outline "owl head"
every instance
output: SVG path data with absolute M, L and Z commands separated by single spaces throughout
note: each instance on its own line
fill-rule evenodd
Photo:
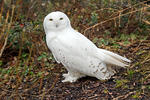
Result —
M 47 33 L 49 31 L 59 31 L 67 28 L 71 26 L 70 23 L 70 21 L 66 14 L 63 13 L 59 11 L 55 11 L 57 12 L 52 12 L 45 17 L 44 20 L 43 24 L 45 32 Z

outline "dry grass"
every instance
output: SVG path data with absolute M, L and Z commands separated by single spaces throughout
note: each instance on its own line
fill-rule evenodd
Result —
M 105 2 L 107 1 L 102 0 L 102 6 L 100 6 L 99 0 L 97 0 L 88 2 L 88 0 L 82 1 L 78 1 L 74 0 L 72 1 L 66 0 L 66 2 L 60 1 L 62 2 L 50 2 L 39 0 L 40 1 L 29 0 L 28 2 L 23 0 L 15 0 L 11 2 L 11 0 L 2 0 L 0 6 L 1 4 L 0 17 L 0 99 L 29 99 L 30 97 L 35 98 L 41 99 L 43 100 L 48 93 L 54 88 L 59 76 L 57 72 L 64 72 L 64 69 L 58 70 L 53 67 L 58 66 L 49 52 L 45 43 L 45 36 L 42 24 L 44 16 L 51 12 L 51 11 L 60 10 L 66 13 L 70 17 L 73 27 L 87 36 L 93 41 L 96 37 L 95 43 L 99 46 L 113 51 L 124 52 L 120 47 L 131 48 L 129 47 L 137 43 L 137 41 L 143 42 L 144 41 L 149 41 L 149 35 L 150 31 L 149 28 L 150 23 L 150 19 L 149 15 L 150 7 L 147 3 L 147 1 L 139 2 L 132 2 L 132 0 L 128 0 L 127 4 L 125 6 L 123 1 L 121 0 L 121 2 L 116 0 Z M 46 78 L 50 80 L 53 75 L 57 77 L 52 83 L 49 89 L 47 91 L 44 86 L 48 86 L 49 83 L 45 82 Z M 140 65 L 132 58 L 130 53 L 125 54 L 133 61 L 133 65 L 130 67 L 134 68 Z M 139 49 L 141 45 L 133 50 L 133 53 L 141 53 L 136 55 L 148 53 L 150 52 L 144 51 L 140 51 Z M 145 59 L 141 60 L 141 64 L 145 64 L 150 60 L 149 56 L 145 55 Z M 144 75 L 148 75 L 143 79 L 147 80 L 150 74 L 147 69 Z M 126 99 L 128 95 L 134 94 L 131 92 L 125 95 Z M 35 88 L 38 90 L 36 93 L 32 92 L 30 95 L 30 91 L 36 91 Z M 125 96 L 118 96 L 120 97 L 114 97 L 117 99 Z M 133 96 L 138 98 L 140 94 L 136 95 L 137 96 Z M 126 75 L 130 73 L 125 72 Z M 139 92 L 142 94 L 143 92 Z

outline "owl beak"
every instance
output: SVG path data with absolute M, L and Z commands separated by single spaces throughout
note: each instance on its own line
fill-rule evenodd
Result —
M 57 27 L 59 26 L 57 22 L 55 25 L 56 28 L 59 28 Z
M 58 27 L 57 23 L 56 25 L 56 29 Z

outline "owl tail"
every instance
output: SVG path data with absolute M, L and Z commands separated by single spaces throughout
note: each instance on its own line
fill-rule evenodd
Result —
M 102 49 L 98 49 L 98 54 L 101 60 L 105 62 L 106 64 L 119 66 L 122 67 L 129 66 L 129 63 L 132 62 L 128 59 L 119 55 L 109 51 Z

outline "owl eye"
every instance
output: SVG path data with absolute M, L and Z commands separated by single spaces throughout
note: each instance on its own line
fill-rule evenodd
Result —
M 49 21 L 53 21 L 53 19 L 49 19 Z
M 60 18 L 60 20 L 63 20 L 63 18 Z

